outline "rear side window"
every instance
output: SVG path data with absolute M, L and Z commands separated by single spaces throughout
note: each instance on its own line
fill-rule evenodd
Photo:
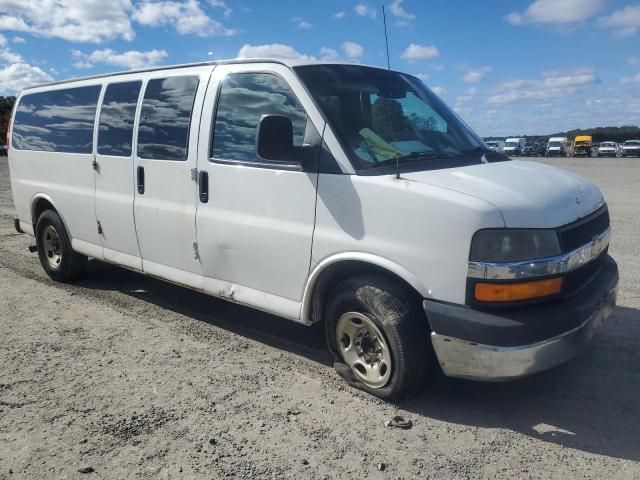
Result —
M 107 88 L 103 100 L 99 119 L 97 152 L 101 155 L 119 156 L 130 157 L 132 152 L 133 131 L 137 104 L 141 87 L 141 81 L 118 83 L 110 84 Z
M 222 160 L 265 163 L 265 160 L 258 158 L 256 151 L 256 141 L 257 129 L 262 116 L 268 114 L 277 114 L 289 117 L 293 123 L 294 146 L 301 146 L 304 138 L 307 117 L 290 88 L 279 76 L 269 73 L 238 73 L 226 75 L 220 90 L 214 129 L 211 157 Z
M 150 80 L 146 89 L 141 111 L 138 138 L 137 153 L 140 158 L 149 159 L 182 161 L 187 160 L 189 131 L 193 106 L 198 83 L 198 77 L 190 76 L 184 76 Z
M 24 150 L 91 154 L 93 150 L 93 132 L 98 99 L 101 90 L 101 86 L 89 86 L 27 94 L 22 97 L 16 111 L 13 127 L 12 139 L 13 147 L 19 150 Z

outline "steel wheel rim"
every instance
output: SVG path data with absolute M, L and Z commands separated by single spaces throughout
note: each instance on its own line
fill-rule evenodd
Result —
M 62 262 L 63 256 L 61 242 L 60 238 L 56 230 L 53 226 L 49 225 L 44 228 L 42 237 L 43 245 L 43 249 L 47 263 L 50 269 L 55 270 L 59 269 Z
M 392 371 L 392 363 L 391 352 L 386 339 L 370 317 L 358 312 L 348 312 L 341 316 L 336 325 L 336 342 L 343 360 L 351 369 L 354 374 L 364 383 L 371 388 L 381 388 L 388 384 Z

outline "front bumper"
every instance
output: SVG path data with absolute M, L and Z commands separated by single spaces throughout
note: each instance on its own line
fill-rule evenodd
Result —
M 615 306 L 618 281 L 618 269 L 616 264 L 609 256 L 602 269 L 576 294 L 571 297 L 526 308 L 485 311 L 476 310 L 465 306 L 446 304 L 428 300 L 424 300 L 424 308 L 432 330 L 431 340 L 438 360 L 446 376 L 486 381 L 505 381 L 523 377 L 546 370 L 563 363 L 578 355 L 590 342 L 596 330 L 611 314 Z

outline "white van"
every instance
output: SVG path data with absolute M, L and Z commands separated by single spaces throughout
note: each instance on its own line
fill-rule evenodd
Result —
M 89 256 L 306 324 L 323 323 L 338 372 L 352 385 L 385 399 L 401 397 L 423 386 L 435 360 L 447 376 L 492 381 L 514 379 L 558 365 L 579 353 L 614 308 L 618 278 L 617 264 L 607 255 L 610 236 L 608 209 L 598 188 L 588 180 L 543 164 L 515 161 L 492 151 L 420 79 L 401 73 L 359 65 L 281 62 L 273 60 L 238 60 L 105 75 L 26 89 L 20 93 L 11 123 L 9 159 L 18 230 L 34 236 L 41 264 L 52 279 L 67 282 L 80 277 Z
M 526 138 L 522 137 L 515 138 L 507 138 L 504 145 L 503 152 L 507 155 L 513 156 L 517 156 L 521 155 L 523 150 L 526 145 Z
M 494 139 L 490 140 L 485 140 L 485 142 L 489 149 L 495 152 L 504 152 L 505 143 L 504 140 Z
M 548 141 L 545 154 L 546 157 L 557 156 L 567 157 L 567 152 L 569 148 L 569 142 L 567 137 L 551 137 Z

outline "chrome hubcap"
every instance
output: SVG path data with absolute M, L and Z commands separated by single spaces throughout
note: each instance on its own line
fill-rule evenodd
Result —
M 336 328 L 336 341 L 342 357 L 344 361 L 361 381 L 372 388 L 381 388 L 387 384 L 391 375 L 392 365 L 390 350 L 385 338 L 371 319 L 367 316 L 358 312 L 347 312 L 339 318 Z
M 49 225 L 44 229 L 42 240 L 43 242 L 43 248 L 46 258 L 49 267 L 54 270 L 60 268 L 63 256 L 60 238 L 56 230 L 53 226 Z

